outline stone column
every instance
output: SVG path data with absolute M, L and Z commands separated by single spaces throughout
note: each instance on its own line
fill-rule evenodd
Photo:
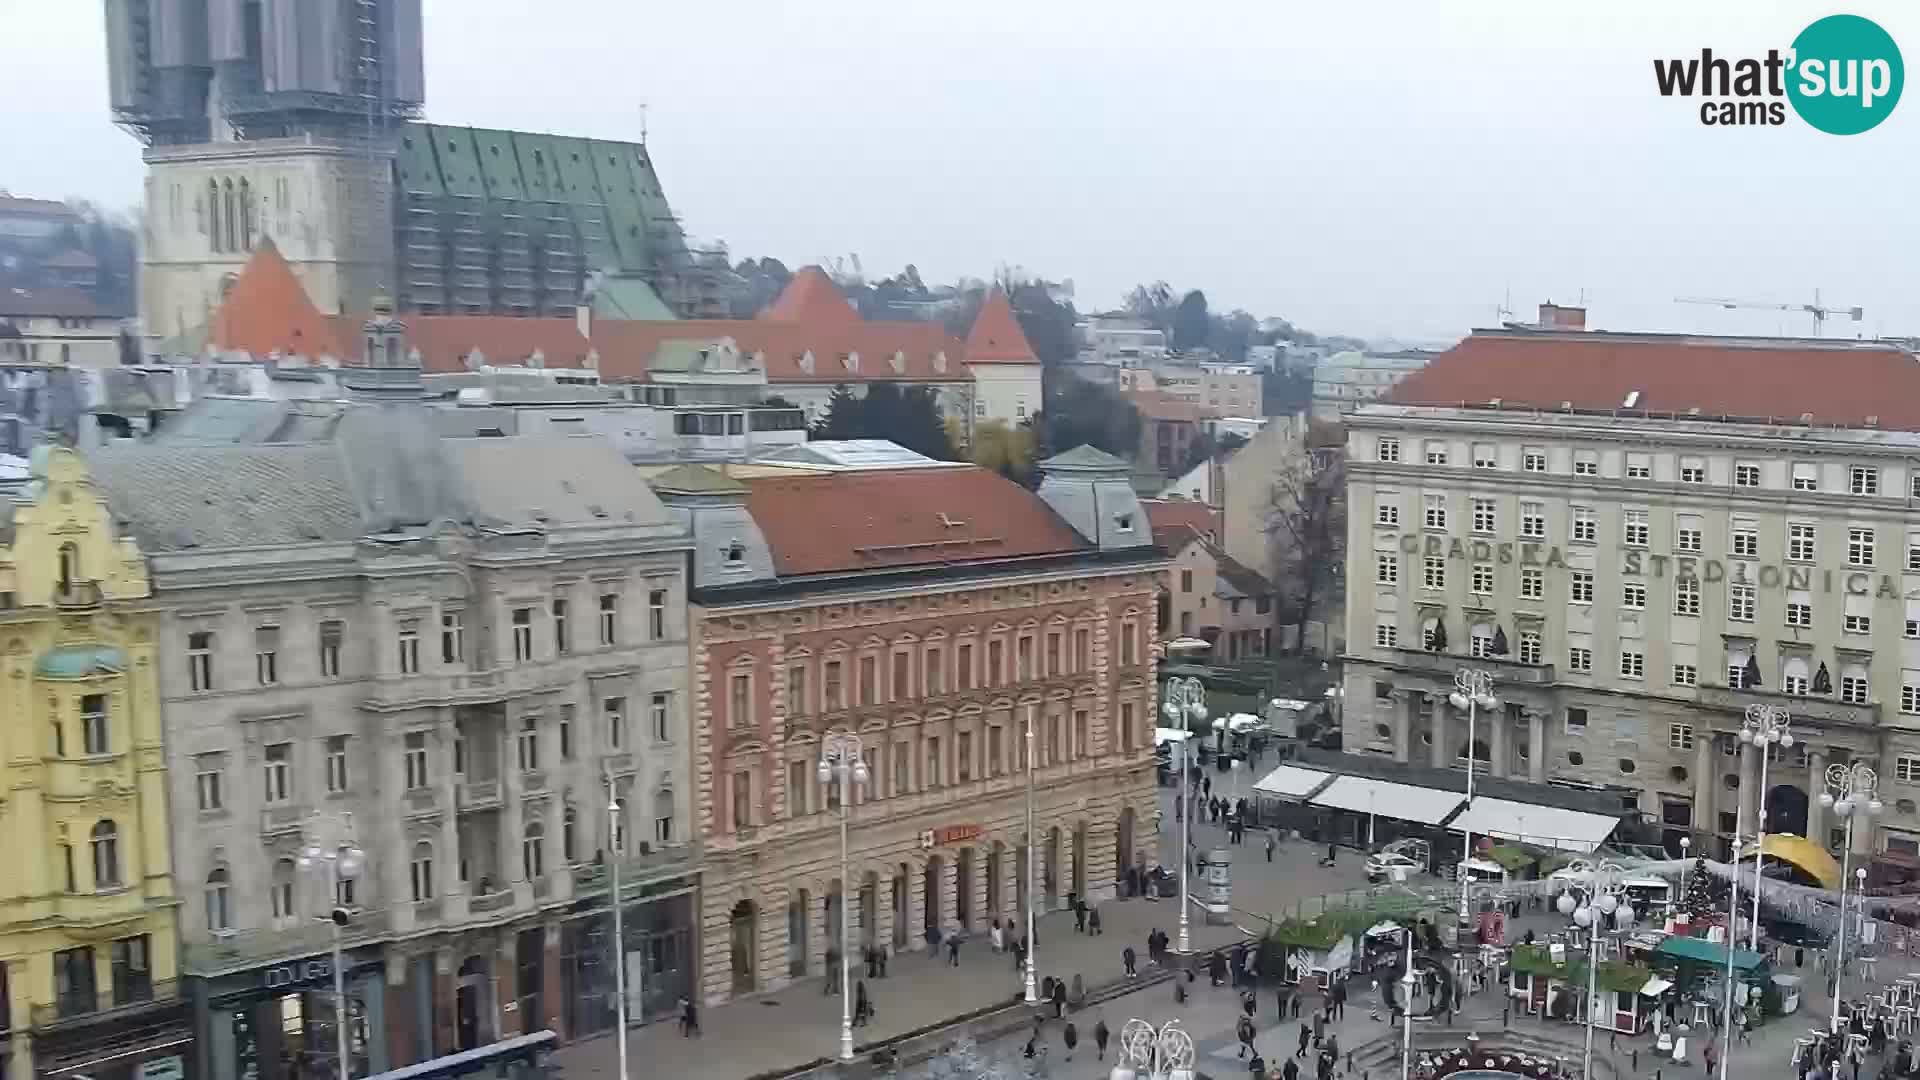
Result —
M 1414 718 L 1417 711 L 1418 695 L 1411 691 L 1401 690 L 1396 692 L 1393 702 L 1393 743 L 1395 760 L 1404 763 L 1411 762 L 1412 735 Z
M 1820 802 L 1820 796 L 1826 789 L 1825 773 L 1827 765 L 1825 752 L 1808 748 L 1808 766 L 1807 789 L 1809 795 L 1807 817 L 1806 838 L 1823 849 L 1827 848 L 1825 809 Z
M 517 996 L 517 935 L 509 928 L 502 928 L 494 950 L 493 963 L 495 1015 L 497 1038 L 504 1039 L 527 1033 L 523 1028 Z
M 1448 729 L 1451 706 L 1443 692 L 1437 694 L 1432 707 L 1433 724 L 1432 728 L 1431 765 L 1436 768 L 1447 768 L 1451 763 L 1451 753 L 1448 747 L 1450 734 Z
M 1751 836 L 1756 828 L 1758 757 L 1755 749 L 1751 744 L 1741 743 L 1740 747 L 1739 764 L 1740 787 L 1737 803 L 1737 834 L 1743 839 Z
M 1512 719 L 1506 712 L 1504 706 L 1498 706 L 1487 712 L 1486 720 L 1490 729 L 1489 735 L 1490 759 L 1489 775 L 1495 778 L 1506 778 L 1511 755 L 1509 734 L 1512 726 Z
M 1544 783 L 1546 763 L 1548 755 L 1545 714 L 1536 710 L 1528 709 L 1527 714 L 1529 733 L 1529 782 L 1537 784 Z
M 1714 804 L 1715 778 L 1714 747 L 1715 735 L 1708 729 L 1702 729 L 1696 734 L 1694 763 L 1692 767 L 1693 787 L 1692 831 L 1696 845 L 1701 842 L 1700 833 L 1712 834 L 1716 825 Z M 1697 850 L 1702 854 L 1706 853 L 1703 847 Z

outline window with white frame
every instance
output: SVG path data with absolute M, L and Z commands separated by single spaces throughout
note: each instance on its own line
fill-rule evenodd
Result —
M 1913 756 L 1903 755 L 1896 758 L 1894 773 L 1896 781 L 1909 784 L 1920 783 L 1920 756 Z
M 1576 543 L 1593 543 L 1597 541 L 1597 516 L 1592 508 L 1576 506 L 1571 508 L 1570 521 L 1570 541 Z
M 1901 688 L 1900 707 L 1900 713 L 1911 715 L 1920 715 L 1920 685 L 1908 684 L 1903 684 Z
M 1433 589 L 1445 589 L 1446 577 L 1445 559 L 1441 557 L 1428 557 L 1424 559 L 1423 587 Z
M 1471 591 L 1476 594 L 1489 595 L 1494 592 L 1494 569 L 1492 563 L 1475 563 L 1472 568 L 1471 581 Z
M 1469 655 L 1475 658 L 1485 658 L 1494 654 L 1495 630 L 1485 624 L 1478 624 L 1471 628 L 1469 639 Z
M 1875 551 L 1875 535 L 1872 527 L 1848 527 L 1847 560 L 1848 564 L 1853 566 L 1870 567 L 1874 565 Z
M 1578 673 L 1590 673 L 1592 669 L 1592 653 L 1590 647 L 1572 646 L 1569 650 L 1569 667 L 1571 671 Z
M 1481 498 L 1477 497 L 1472 500 L 1472 532 L 1489 535 L 1496 531 L 1497 517 L 1495 500 L 1491 498 Z
M 1493 469 L 1498 468 L 1497 449 L 1493 444 L 1477 443 L 1473 445 L 1473 464 L 1475 469 Z
M 1573 470 L 1575 475 L 1586 476 L 1599 476 L 1598 459 L 1596 451 L 1586 450 L 1577 450 L 1574 455 Z
M 1528 447 L 1523 450 L 1522 461 L 1524 471 L 1531 473 L 1545 473 L 1547 469 L 1547 456 L 1544 448 L 1534 447 Z
M 1401 449 L 1400 440 L 1396 437 L 1381 436 L 1376 440 L 1376 457 L 1378 461 L 1392 463 L 1401 461 Z
M 423 732 L 411 732 L 404 735 L 403 758 L 405 787 L 409 790 L 419 790 L 429 786 L 430 780 L 427 735 Z
M 1910 496 L 1916 499 L 1920 499 L 1920 471 L 1915 471 L 1910 478 Z
M 1818 491 L 1818 465 L 1810 462 L 1794 462 L 1791 467 L 1791 485 L 1793 490 L 1800 491 Z
M 1761 482 L 1761 470 L 1759 465 L 1754 463 L 1739 462 L 1734 465 L 1733 476 L 1734 486 L 1739 487 L 1758 488 Z
M 1593 572 L 1576 570 L 1570 572 L 1569 589 L 1569 597 L 1571 602 L 1578 603 L 1592 603 L 1594 594 L 1594 577 Z
M 1400 507 L 1397 501 L 1383 501 L 1376 504 L 1376 525 L 1398 527 L 1400 523 Z
M 1623 648 L 1620 657 L 1619 673 L 1622 678 L 1643 679 L 1645 658 L 1644 652 L 1631 648 Z
M 1652 467 L 1651 456 L 1647 454 L 1629 453 L 1626 457 L 1625 474 L 1627 479 L 1652 479 Z
M 1399 582 L 1399 558 L 1396 553 L 1377 553 L 1376 562 L 1376 584 L 1393 585 Z
M 1695 743 L 1694 729 L 1691 724 L 1681 723 L 1669 723 L 1668 742 L 1669 749 L 1678 750 L 1693 750 Z
M 1674 539 L 1674 551 L 1685 553 L 1700 553 L 1703 549 L 1703 531 L 1697 518 L 1689 516 L 1682 516 L 1676 520 Z
M 1623 510 L 1623 543 L 1629 546 L 1646 547 L 1650 538 L 1650 514 L 1648 510 Z
M 1646 608 L 1647 590 L 1644 582 L 1636 581 L 1623 582 L 1621 607 L 1629 609 L 1642 610 Z
M 1880 471 L 1878 467 L 1867 465 L 1851 465 L 1849 469 L 1849 492 L 1854 495 L 1878 495 L 1880 488 Z
M 1755 618 L 1756 590 L 1753 584 L 1736 584 L 1728 586 L 1728 619 L 1734 621 L 1752 622 Z
M 1431 466 L 1444 466 L 1448 464 L 1448 447 L 1446 442 L 1439 440 L 1427 440 L 1424 445 L 1424 452 L 1426 463 Z
M 1813 562 L 1816 557 L 1817 525 L 1811 522 L 1789 522 L 1787 526 L 1787 558 L 1791 561 Z
M 1735 557 L 1753 558 L 1758 556 L 1758 531 L 1756 526 L 1744 519 L 1738 519 L 1730 529 L 1729 536 L 1730 553 Z
M 1920 533 L 1909 533 L 1907 538 L 1906 557 L 1906 572 L 1911 573 L 1920 573 Z
M 1850 634 L 1871 634 L 1870 615 L 1863 613 L 1846 613 L 1843 617 L 1843 631 Z
M 1679 469 L 1679 478 L 1682 483 L 1693 484 L 1704 484 L 1708 476 L 1704 459 L 1696 457 L 1683 457 L 1680 462 Z
M 1532 630 L 1524 630 L 1519 633 L 1519 647 L 1518 658 L 1520 663 L 1536 665 L 1542 663 L 1543 642 L 1541 632 Z
M 1697 685 L 1697 669 L 1694 665 L 1675 663 L 1672 670 L 1672 685 L 1683 687 L 1693 687 Z
M 1701 584 L 1698 578 L 1689 576 L 1675 578 L 1674 611 L 1675 615 L 1699 616 L 1701 608 Z
M 1390 622 L 1381 622 L 1376 624 L 1376 646 L 1389 648 L 1397 646 L 1397 624 Z
M 1423 496 L 1424 510 L 1423 524 L 1425 528 L 1445 530 L 1447 526 L 1447 510 L 1446 495 L 1439 493 L 1428 493 Z
M 1809 691 L 1808 665 L 1805 657 L 1791 657 L 1784 663 L 1781 684 L 1782 692 L 1791 695 L 1805 696 Z
M 1869 681 L 1865 675 L 1855 670 L 1842 675 L 1840 682 L 1840 698 L 1845 703 L 1862 705 L 1869 704 Z
M 1531 567 L 1522 568 L 1520 579 L 1520 597 L 1524 599 L 1539 600 L 1544 598 L 1544 572 L 1541 568 Z
M 1786 625 L 1800 627 L 1812 627 L 1812 607 L 1809 598 L 1800 598 L 1791 595 L 1786 605 L 1785 618 Z M 1799 596 L 1804 597 L 1804 593 Z
M 1536 501 L 1521 501 L 1520 506 L 1520 536 L 1524 538 L 1542 539 L 1546 538 L 1546 511 L 1544 503 Z

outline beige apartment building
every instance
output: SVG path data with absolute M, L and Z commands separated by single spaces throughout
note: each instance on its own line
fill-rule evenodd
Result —
M 1862 760 L 1876 768 L 1886 812 L 1853 838 L 1854 851 L 1913 855 L 1920 840 L 1920 362 L 1909 351 L 1877 343 L 1705 338 L 1508 329 L 1476 332 L 1378 402 L 1348 416 L 1349 533 L 1345 745 L 1348 751 L 1443 767 L 1465 767 L 1468 720 L 1446 703 L 1456 669 L 1489 670 L 1500 705 L 1479 715 L 1474 748 L 1492 775 L 1620 791 L 1624 805 L 1661 823 L 1668 844 L 1750 832 L 1763 805 L 1768 832 L 1801 834 L 1837 852 L 1845 825 L 1818 805 L 1829 765 Z M 1757 753 L 1737 740 L 1747 705 L 1786 707 L 1796 743 L 1771 761 L 1762 805 Z

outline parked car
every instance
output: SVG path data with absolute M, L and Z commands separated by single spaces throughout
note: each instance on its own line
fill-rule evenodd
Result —
M 1369 856 L 1365 865 L 1365 871 L 1368 882 L 1377 884 L 1389 881 L 1404 881 L 1424 872 L 1425 867 L 1411 856 L 1395 851 L 1380 851 Z

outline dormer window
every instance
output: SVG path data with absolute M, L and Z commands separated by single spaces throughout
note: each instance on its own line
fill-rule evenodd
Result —
M 947 361 L 944 352 L 936 352 L 933 356 L 932 361 L 933 369 L 936 373 L 943 374 L 947 373 Z
M 1133 528 L 1134 516 L 1130 513 L 1123 513 L 1115 516 L 1115 524 L 1118 531 L 1125 532 L 1130 532 Z
M 728 564 L 733 565 L 743 564 L 746 551 L 744 544 L 737 539 L 728 544 L 724 550 L 725 559 Z
M 815 374 L 815 361 L 812 353 L 808 351 L 801 354 L 798 358 L 798 365 L 803 372 L 809 375 Z
M 905 353 L 897 350 L 890 358 L 890 365 L 895 374 L 903 374 L 905 366 Z
M 839 357 L 844 369 L 848 372 L 857 372 L 859 369 L 859 357 L 857 352 L 841 353 Z

